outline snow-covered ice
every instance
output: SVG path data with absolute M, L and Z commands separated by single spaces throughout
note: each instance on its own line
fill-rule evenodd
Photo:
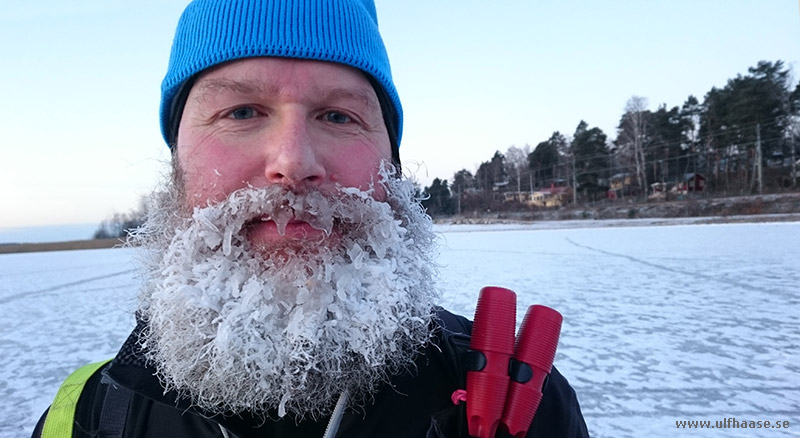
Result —
M 480 288 L 492 284 L 517 291 L 519 322 L 528 304 L 544 304 L 555 308 L 565 316 L 556 364 L 576 389 L 590 432 L 595 437 L 665 437 L 682 436 L 719 437 L 800 437 L 800 223 L 564 228 L 555 226 L 439 226 L 443 241 L 440 272 L 444 306 L 471 317 Z M 132 260 L 133 250 L 117 249 L 0 255 L 0 433 L 0 437 L 26 437 L 68 373 L 83 364 L 113 356 L 133 325 L 132 314 L 139 281 Z M 676 428 L 676 420 L 720 420 L 733 417 L 739 420 L 789 421 L 789 429 L 747 429 L 689 430 Z

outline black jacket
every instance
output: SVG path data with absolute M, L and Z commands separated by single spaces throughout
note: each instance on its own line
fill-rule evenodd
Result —
M 285 438 L 323 437 L 328 420 L 297 422 L 288 416 L 276 421 L 265 421 L 246 415 L 226 417 L 218 415 L 205 415 L 171 392 L 165 394 L 152 368 L 147 366 L 137 342 L 141 324 L 131 335 L 113 361 L 88 381 L 78 403 L 73 430 L 73 438 L 97 437 L 101 424 L 107 429 L 108 418 L 113 416 L 121 429 L 119 436 L 126 438 L 151 437 L 184 438 L 218 437 L 259 438 Z M 346 411 L 336 437 L 399 437 L 460 438 L 467 437 L 464 404 L 456 406 L 451 400 L 452 391 L 465 388 L 465 373 L 459 362 L 459 353 L 464 350 L 464 340 L 471 330 L 471 321 L 441 310 L 442 325 L 447 329 L 437 331 L 435 339 L 416 360 L 417 369 L 398 376 L 375 395 L 374 403 L 359 411 Z M 554 367 L 528 437 L 589 437 L 574 391 Z M 33 438 L 39 438 L 46 412 L 34 431 Z M 109 412 L 118 406 L 124 406 L 121 412 Z M 117 402 L 108 402 L 115 397 Z

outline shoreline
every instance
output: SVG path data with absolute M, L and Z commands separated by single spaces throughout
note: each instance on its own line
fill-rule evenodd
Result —
M 499 225 L 503 231 L 515 226 L 521 229 L 535 229 L 539 230 L 581 228 L 660 226 L 722 224 L 793 222 L 800 222 L 800 213 L 784 213 L 780 214 L 765 214 L 726 216 L 643 218 L 617 219 L 586 218 L 582 219 L 530 220 L 493 217 L 451 217 L 433 220 L 437 232 L 441 232 L 466 230 L 471 225 Z M 123 246 L 124 240 L 117 238 L 108 239 L 79 240 L 39 243 L 14 243 L 0 244 L 0 254 L 97 249 L 107 249 Z
M 449 218 L 434 221 L 435 231 L 440 232 L 453 232 L 470 231 L 470 227 L 481 226 L 484 230 L 486 226 L 497 226 L 497 231 L 522 230 L 551 230 L 574 229 L 643 227 L 652 226 L 682 226 L 720 224 L 764 223 L 789 223 L 800 222 L 800 213 L 792 213 L 790 214 L 773 214 L 728 216 L 686 217 L 658 218 L 607 219 L 591 219 L 531 220 L 532 221 L 491 218 Z
M 118 238 L 110 238 L 108 239 L 76 240 L 57 242 L 29 243 L 14 243 L 0 244 L 0 254 L 58 251 L 94 249 L 106 249 L 121 245 L 125 242 Z

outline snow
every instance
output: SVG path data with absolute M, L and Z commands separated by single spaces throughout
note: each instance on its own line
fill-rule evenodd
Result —
M 791 223 L 599 227 L 593 221 L 593 228 L 578 228 L 549 223 L 532 226 L 471 226 L 451 225 L 438 227 L 444 244 L 439 258 L 443 303 L 448 309 L 472 317 L 480 287 L 494 285 L 511 288 L 518 293 L 518 323 L 529 304 L 547 304 L 565 315 L 556 364 L 576 389 L 592 437 L 746 436 L 751 437 L 798 436 L 800 422 L 800 222 Z M 132 261 L 133 249 L 98 250 L 0 255 L 0 393 L 0 437 L 26 437 L 68 373 L 83 364 L 113 356 L 133 325 L 132 311 L 139 281 Z M 789 429 L 676 430 L 676 420 L 719 420 L 723 419 L 789 421 Z

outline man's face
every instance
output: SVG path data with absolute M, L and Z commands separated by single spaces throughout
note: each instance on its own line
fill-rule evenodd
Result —
M 224 64 L 201 75 L 189 93 L 178 134 L 176 173 L 156 196 L 146 224 L 138 230 L 132 241 L 148 255 L 142 258 L 147 275 L 137 313 L 146 325 L 139 339 L 166 390 L 175 390 L 209 413 L 238 413 L 247 411 L 260 416 L 317 417 L 330 411 L 340 394 L 349 393 L 352 405 L 362 405 L 394 375 L 413 367 L 415 357 L 431 338 L 435 287 L 435 240 L 430 219 L 418 203 L 412 182 L 398 176 L 390 165 L 391 146 L 377 97 L 368 80 L 357 70 L 331 63 L 270 58 L 256 58 Z
M 361 72 L 347 66 L 326 62 L 272 58 L 251 58 L 223 64 L 201 75 L 190 91 L 179 127 L 177 153 L 182 172 L 185 207 L 190 208 L 224 200 L 229 193 L 241 188 L 279 185 L 299 193 L 312 188 L 329 193 L 335 186 L 354 187 L 365 190 L 376 181 L 380 163 L 391 159 L 391 146 L 377 97 L 371 85 Z M 276 223 L 270 220 L 256 221 L 249 227 L 248 240 L 255 246 L 268 247 L 289 239 L 318 237 L 323 232 L 303 221 L 291 219 L 284 233 L 279 233 Z M 374 195 L 380 199 L 384 194 L 378 190 Z
M 349 392 L 352 405 L 363 405 L 393 375 L 413 367 L 415 357 L 432 336 L 435 242 L 430 220 L 417 201 L 413 183 L 398 176 L 390 165 L 391 147 L 376 94 L 361 72 L 338 64 L 270 58 L 255 58 L 224 64 L 201 75 L 189 93 L 178 134 L 175 174 L 156 195 L 146 223 L 131 239 L 148 255 L 142 258 L 147 275 L 137 313 L 146 325 L 139 339 L 166 390 L 175 390 L 209 413 L 251 413 L 262 417 L 292 415 L 297 419 L 327 414 L 342 393 Z

